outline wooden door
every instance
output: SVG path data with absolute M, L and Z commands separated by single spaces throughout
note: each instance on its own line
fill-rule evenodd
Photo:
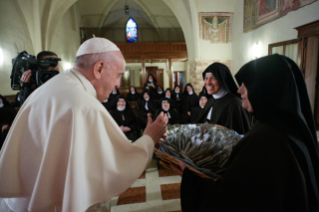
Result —
M 163 86 L 163 80 L 164 82 L 163 75 L 163 69 L 158 69 L 158 67 L 146 67 L 146 72 L 148 77 L 149 74 L 152 74 L 156 80 L 158 84 L 158 85 Z M 142 85 L 144 85 L 146 81 L 142 83 L 144 84 Z M 147 81 L 147 78 L 146 79 Z
M 156 77 L 158 84 L 158 85 L 163 87 L 164 83 L 163 81 L 164 79 L 163 73 L 163 69 L 158 69 L 156 72 Z

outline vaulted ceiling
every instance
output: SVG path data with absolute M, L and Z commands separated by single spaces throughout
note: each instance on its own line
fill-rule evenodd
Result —
M 149 27 L 154 28 L 179 28 L 181 27 L 177 19 L 170 8 L 166 4 L 163 0 L 89 0 L 79 0 L 75 3 L 80 12 L 81 16 L 81 27 L 96 27 L 119 28 L 124 27 L 129 17 L 133 17 L 141 28 L 145 28 Z M 129 8 L 129 13 L 127 16 L 124 9 L 127 5 Z

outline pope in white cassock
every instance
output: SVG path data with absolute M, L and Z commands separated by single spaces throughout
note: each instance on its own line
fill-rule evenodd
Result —
M 154 146 L 166 131 L 167 117 L 162 113 L 153 123 L 150 117 L 146 128 L 142 137 L 132 144 L 124 134 L 101 103 L 99 103 L 106 99 L 114 87 L 119 87 L 121 77 L 125 70 L 125 61 L 123 55 L 115 44 L 103 38 L 92 38 L 83 43 L 78 50 L 75 63 L 73 68 L 52 78 L 30 95 L 19 111 L 9 132 L 0 154 L 0 207 L 0 211 L 29 212 L 60 212 L 71 212 L 94 211 L 99 204 L 125 191 L 142 173 L 152 158 Z

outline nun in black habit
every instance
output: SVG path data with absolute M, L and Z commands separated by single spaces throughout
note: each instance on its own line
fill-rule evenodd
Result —
M 198 106 L 198 97 L 194 90 L 192 85 L 190 84 L 192 83 L 189 83 L 185 85 L 184 91 L 182 95 L 181 101 L 182 117 L 182 124 L 192 123 L 191 122 L 191 112 L 194 107 Z
M 117 123 L 128 139 L 133 141 L 133 142 L 140 137 L 140 129 L 138 121 L 138 118 L 136 114 L 127 102 L 123 96 L 119 95 L 114 101 L 112 107 L 110 111 L 110 113 L 113 118 Z
M 191 112 L 191 123 L 196 123 L 197 118 L 198 120 L 199 115 L 203 110 L 207 102 L 207 98 L 206 94 L 203 93 L 199 95 L 199 105 L 193 108 Z
M 174 91 L 171 90 L 173 89 L 167 88 L 165 91 L 165 97 L 171 100 L 171 102 L 172 106 L 178 109 L 178 106 L 176 98 L 175 99 Z
M 175 100 L 176 98 L 177 110 L 181 111 L 182 110 L 181 106 L 181 102 L 182 96 L 183 94 L 180 86 L 179 85 L 175 85 L 172 95 L 174 95 Z
M 239 142 L 234 148 L 229 158 L 227 167 L 221 180 L 216 182 L 206 179 L 201 179 L 185 167 L 181 189 L 181 202 L 183 212 L 234 211 L 245 212 L 276 211 L 280 212 L 285 211 L 319 212 L 319 155 L 315 124 L 305 82 L 301 72 L 296 64 L 290 59 L 276 54 L 252 61 L 243 66 L 235 76 L 240 87 L 238 91 L 241 95 L 243 105 L 249 112 L 254 114 L 256 121 L 250 130 Z
M 157 104 L 156 103 L 152 98 L 149 90 L 143 90 L 143 91 L 139 100 L 138 101 L 137 110 L 138 116 L 140 123 L 141 129 L 145 129 L 148 120 L 148 116 L 150 116 L 153 118 L 155 112 L 157 108 Z
M 155 120 L 158 115 L 162 112 L 168 116 L 168 124 L 172 124 L 171 125 L 175 124 L 179 124 L 180 122 L 180 118 L 179 114 L 176 109 L 172 106 L 171 105 L 171 100 L 165 97 L 159 101 L 160 105 L 160 107 L 155 113 L 153 120 Z
M 214 63 L 204 70 L 203 74 L 202 74 L 206 90 L 208 95 L 212 95 L 212 98 L 209 99 L 204 108 L 202 112 L 196 121 L 196 123 L 203 123 L 208 122 L 214 124 L 218 124 L 226 127 L 235 131 L 240 134 L 246 134 L 250 127 L 250 118 L 246 110 L 242 107 L 241 102 L 240 96 L 237 92 L 238 88 L 234 80 L 230 71 L 226 65 L 219 63 Z
M 165 95 L 164 90 L 162 86 L 158 86 L 157 89 L 156 100 L 159 100 L 163 98 L 164 96 L 165 98 Z
M 149 74 L 147 78 L 147 81 L 145 82 L 143 87 L 145 88 L 147 86 L 149 87 L 150 93 L 153 98 L 156 98 L 157 88 L 158 85 L 157 82 L 156 78 L 151 74 Z
M 15 99 L 12 103 L 11 101 L 11 106 L 14 108 L 20 108 L 21 104 L 20 99 L 20 93 L 19 91 L 16 95 Z
M 182 92 L 180 86 L 179 85 L 175 85 L 174 90 L 174 92 L 176 100 L 180 100 L 182 96 Z
M 137 92 L 135 87 L 134 86 L 130 86 L 129 93 L 127 95 L 127 99 L 125 100 L 130 101 L 138 101 L 139 97 L 140 99 L 140 94 Z
M 118 89 L 119 88 L 114 87 L 116 88 L 113 88 L 112 92 L 109 96 L 108 101 L 109 101 L 111 105 L 113 105 L 113 101 L 117 98 L 116 97 L 120 95 L 120 93 Z

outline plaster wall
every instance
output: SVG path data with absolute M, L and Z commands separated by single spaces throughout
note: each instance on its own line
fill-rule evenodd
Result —
M 0 1 L 0 47 L 3 53 L 3 61 L 0 65 L 0 95 L 12 95 L 17 93 L 19 91 L 13 91 L 11 88 L 11 82 L 10 77 L 12 69 L 12 59 L 16 57 L 18 52 L 25 51 L 32 55 L 35 54 L 29 32 L 26 23 L 21 14 L 17 10 L 15 5 L 13 1 Z
M 51 45 L 49 46 L 53 47 L 49 50 L 54 52 L 58 54 L 58 56 L 62 59 L 60 62 L 60 73 L 65 72 L 68 68 L 72 67 L 75 61 L 76 53 L 80 45 L 80 36 L 79 27 L 80 16 L 76 12 L 75 4 L 73 6 L 69 8 L 60 20 L 58 24 L 54 34 L 52 38 Z
M 195 39 L 198 39 L 199 50 L 199 54 L 197 59 L 206 60 L 231 60 L 232 58 L 232 40 L 228 43 L 222 44 L 214 44 L 207 40 L 202 40 L 204 39 L 199 38 L 199 33 L 198 33 Z M 203 12 L 234 12 L 234 7 L 235 1 L 231 0 L 199 0 L 201 1 L 197 1 L 198 13 Z M 200 21 L 198 18 L 198 14 L 196 14 L 198 19 L 196 28 L 197 26 L 198 30 L 200 27 L 199 23 Z M 234 24 L 234 19 L 233 22 Z
M 253 59 L 252 49 L 253 45 L 257 42 L 261 45 L 261 50 L 260 55 L 264 56 L 268 55 L 268 45 L 274 43 L 285 41 L 297 38 L 297 32 L 294 28 L 314 21 L 319 19 L 319 0 L 309 5 L 307 5 L 295 11 L 289 13 L 285 16 L 261 26 L 254 30 L 243 34 L 243 12 L 244 0 L 237 0 L 236 3 L 234 13 L 233 31 L 232 52 L 232 74 L 237 73 L 240 68 L 246 63 Z

